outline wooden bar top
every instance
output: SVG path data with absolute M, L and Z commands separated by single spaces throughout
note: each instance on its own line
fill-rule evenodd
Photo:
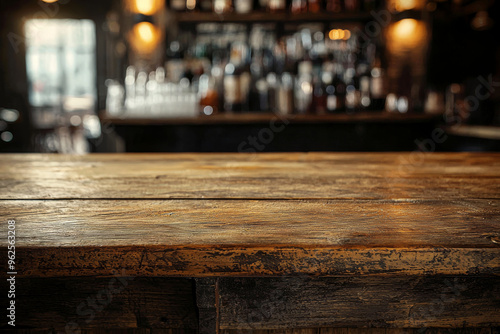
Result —
M 16 257 L 19 277 L 91 276 L 109 276 L 113 270 L 125 269 L 129 275 L 202 277 L 207 276 L 267 276 L 303 274 L 321 276 L 368 274 L 379 275 L 440 274 L 467 275 L 500 275 L 500 153 L 413 153 L 276 153 L 254 154 L 98 154 L 79 156 L 28 154 L 3 154 L 0 166 L 0 200 L 1 234 L 7 236 L 7 220 L 16 220 Z M 5 247 L 8 239 L 2 236 L 0 246 Z

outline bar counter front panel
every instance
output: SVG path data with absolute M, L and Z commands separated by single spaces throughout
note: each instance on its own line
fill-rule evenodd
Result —
M 3 155 L 0 167 L 0 209 L 4 273 L 15 271 L 15 319 L 17 332 L 98 333 L 108 332 L 147 333 L 396 333 L 451 332 L 497 333 L 500 325 L 500 153 L 411 153 L 271 153 L 249 154 L 214 153 L 152 154 L 99 154 L 79 156 L 28 154 Z M 14 269 L 7 267 L 8 229 L 15 224 L 16 248 Z M 9 317 L 3 317 L 0 328 L 9 332 Z

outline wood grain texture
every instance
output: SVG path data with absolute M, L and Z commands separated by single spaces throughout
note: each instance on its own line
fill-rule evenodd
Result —
M 422 328 L 427 327 L 456 328 L 461 327 L 487 327 L 500 325 L 500 280 L 496 277 L 455 277 L 451 276 L 393 277 L 312 278 L 304 276 L 300 277 L 265 278 L 220 278 L 221 315 L 221 329 L 274 329 L 328 327 Z
M 272 200 L 268 201 L 248 200 L 117 200 L 55 201 L 21 201 L 1 201 L 0 220 L 5 221 L 11 219 L 16 219 L 16 246 L 21 247 L 151 246 L 177 247 L 182 246 L 196 247 L 241 246 L 314 247 L 354 248 L 379 247 L 425 248 L 430 247 L 453 248 L 494 248 L 500 251 L 500 244 L 491 236 L 500 233 L 500 202 L 496 200 L 402 201 L 379 201 L 357 200 L 349 201 L 327 200 Z M 0 224 L 0 233 L 7 235 L 7 224 Z M 0 238 L 0 245 L 6 245 L 6 238 Z
M 79 156 L 51 155 L 3 155 L 0 167 L 0 199 L 81 199 L 85 198 L 130 199 L 136 198 L 147 199 L 235 199 L 421 199 L 500 198 L 500 154 L 463 153 L 437 154 L 412 152 L 412 153 L 289 153 L 243 154 L 106 154 Z

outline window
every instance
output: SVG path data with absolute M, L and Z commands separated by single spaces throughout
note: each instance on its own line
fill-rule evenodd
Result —
M 63 112 L 82 111 L 94 111 L 96 100 L 96 59 L 95 24 L 92 20 L 56 19 L 33 19 L 26 22 L 25 29 L 27 50 L 26 52 L 27 72 L 29 87 L 29 99 L 31 106 Z

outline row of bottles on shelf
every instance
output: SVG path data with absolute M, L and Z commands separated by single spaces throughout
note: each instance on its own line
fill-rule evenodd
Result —
M 315 13 L 326 11 L 331 13 L 369 11 L 378 7 L 378 0 L 170 0 L 169 8 L 174 11 L 191 11 L 214 12 L 218 14 L 233 13 L 245 14 L 254 11 L 266 11 L 272 13 L 286 12 L 288 11 L 294 14 L 310 12 Z
M 129 117 L 139 117 L 143 116 L 148 117 L 156 116 L 169 117 L 193 117 L 198 114 L 199 104 L 198 94 L 194 90 L 187 78 L 183 78 L 177 83 L 165 81 L 165 68 L 160 67 L 148 74 L 142 71 L 137 73 L 135 67 L 129 66 L 126 71 L 125 86 L 114 80 L 109 80 L 106 82 L 107 88 L 107 95 L 106 106 L 107 112 L 111 115 L 120 115 L 124 114 Z
M 149 74 L 142 72 L 137 73 L 133 66 L 127 69 L 124 88 L 114 81 L 108 84 L 108 112 L 115 115 L 123 112 L 127 115 L 158 116 L 193 116 L 199 113 L 207 115 L 223 112 L 277 112 L 283 114 L 319 114 L 384 109 L 385 100 L 384 73 L 375 41 L 361 41 L 355 29 L 331 29 L 326 33 L 319 25 L 306 25 L 294 32 L 278 38 L 271 25 L 255 25 L 248 35 L 236 25 L 222 28 L 224 35 L 217 34 L 218 25 L 201 26 L 196 38 L 189 36 L 170 42 L 166 70 L 161 66 Z M 227 34 L 228 28 L 233 33 Z

